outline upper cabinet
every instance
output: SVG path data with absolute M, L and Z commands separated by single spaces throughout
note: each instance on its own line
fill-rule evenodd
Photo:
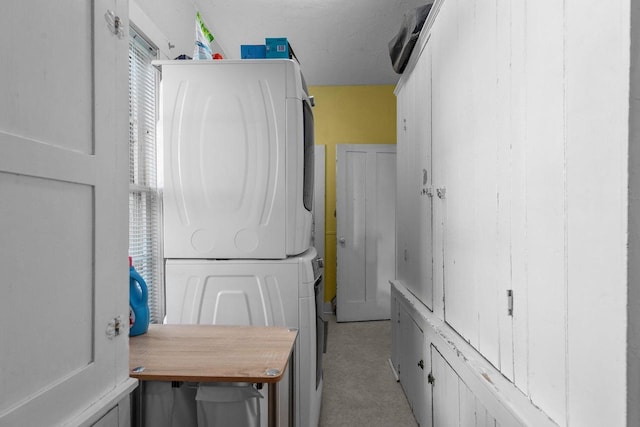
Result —
M 403 86 L 396 91 L 398 101 L 397 112 L 398 117 L 397 130 L 397 242 L 396 246 L 397 270 L 397 278 L 402 282 L 431 309 L 433 309 L 433 285 L 432 208 L 434 195 L 431 144 L 432 133 L 431 122 L 431 67 L 430 48 L 428 44 L 427 52 L 420 56 L 414 70 L 405 80 Z
M 605 9 L 576 0 L 559 3 L 553 0 L 531 1 L 494 0 L 490 2 L 438 0 L 398 86 L 398 167 L 397 256 L 398 280 L 559 425 L 597 425 L 615 420 L 622 426 L 626 404 L 627 316 L 629 219 L 627 210 L 629 178 L 629 135 L 630 1 L 616 0 Z M 596 389 L 587 379 L 596 366 L 608 386 Z M 598 412 L 587 401 L 608 400 L 607 410 Z
M 3 44 L 3 71 L 0 83 L 0 231 L 0 265 L 2 288 L 0 303 L 1 368 L 0 405 L 0 425 L 82 425 L 94 422 L 130 392 L 136 382 L 128 378 L 127 193 L 128 189 L 127 86 L 127 1 L 113 0 L 41 2 L 34 0 L 12 0 L 3 4 L 0 27 Z

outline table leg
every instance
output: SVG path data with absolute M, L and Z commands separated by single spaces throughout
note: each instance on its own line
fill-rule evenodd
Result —
M 296 382 L 295 373 L 295 343 L 294 343 L 292 351 L 290 355 L 288 364 L 289 378 L 289 391 L 288 395 L 289 415 L 289 419 L 288 426 L 291 427 L 295 426 L 294 418 L 296 414 L 295 407 L 296 403 L 295 396 L 296 387 L 295 386 Z
M 278 382 L 274 382 L 268 384 L 268 427 L 279 427 L 279 397 Z

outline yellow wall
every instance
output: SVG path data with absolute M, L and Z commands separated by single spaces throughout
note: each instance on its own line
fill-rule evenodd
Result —
M 336 144 L 396 144 L 396 99 L 393 91 L 395 87 L 391 85 L 382 85 L 378 86 L 310 86 L 310 92 L 315 98 L 316 104 L 314 108 L 315 144 L 326 145 L 326 164 L 325 239 L 325 301 L 331 301 L 336 295 L 336 220 L 335 216 L 336 202 Z

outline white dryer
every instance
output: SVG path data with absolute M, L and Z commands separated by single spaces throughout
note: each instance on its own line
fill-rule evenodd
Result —
M 299 333 L 295 349 L 294 392 L 295 417 L 293 425 L 301 427 L 318 426 L 322 389 L 322 355 L 324 344 L 324 325 L 321 308 L 316 310 L 317 302 L 323 300 L 318 294 L 321 277 L 320 266 L 316 250 L 312 247 L 301 255 L 280 260 L 206 260 L 166 259 L 166 323 L 283 326 L 297 328 Z M 287 420 L 286 405 L 288 394 L 287 387 L 280 387 L 281 420 Z M 266 399 L 263 399 L 262 413 L 266 415 Z M 266 426 L 266 416 L 262 424 Z
M 153 63 L 162 67 L 161 109 L 164 180 L 163 199 L 164 253 L 165 258 L 218 259 L 281 259 L 302 253 L 310 247 L 312 217 L 314 150 L 314 131 L 311 101 L 297 61 L 282 60 L 159 61 Z

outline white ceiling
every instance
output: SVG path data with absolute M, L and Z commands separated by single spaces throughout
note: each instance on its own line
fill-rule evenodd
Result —
M 424 4 L 426 0 L 199 0 L 199 4 L 208 18 L 207 23 L 228 58 L 240 58 L 240 44 L 264 44 L 265 37 L 287 37 L 301 65 L 302 70 L 309 85 L 362 85 L 395 84 L 400 76 L 393 71 L 388 53 L 388 43 L 399 30 L 405 12 Z

